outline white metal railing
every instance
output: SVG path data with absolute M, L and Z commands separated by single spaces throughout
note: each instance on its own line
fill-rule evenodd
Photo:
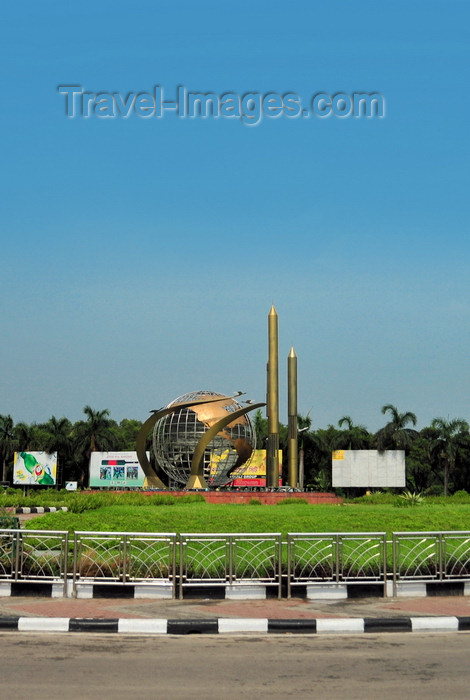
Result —
M 69 557 L 69 536 L 67 531 L 55 531 L 11 529 L 0 530 L 0 580 L 16 582 L 20 580 L 39 582 L 61 582 L 64 586 L 64 595 L 66 592 L 66 583 L 71 561 Z
M 387 573 L 387 547 L 386 532 L 377 533 L 289 533 L 287 537 L 287 567 L 288 597 L 290 597 L 293 586 L 312 584 L 321 584 L 347 582 L 354 583 L 381 583 L 386 587 Z
M 194 534 L 180 534 L 179 579 L 179 594 L 182 599 L 184 586 L 205 585 L 229 585 L 245 583 L 277 586 L 279 598 L 281 594 L 281 583 L 282 537 L 280 533 L 272 533 Z
M 74 536 L 73 559 L 73 573 L 72 577 L 74 594 L 78 582 L 97 583 L 133 583 L 154 582 L 172 584 L 174 593 L 176 574 L 176 533 L 87 532 L 78 530 Z
M 394 595 L 399 581 L 447 582 L 456 581 L 470 581 L 470 531 L 430 531 L 428 532 L 399 532 L 393 533 L 392 545 L 393 549 L 393 571 Z
M 388 543 L 385 533 L 288 533 L 286 540 L 278 533 L 229 533 L 195 534 L 119 532 L 76 532 L 72 539 L 66 531 L 0 529 L 0 582 L 50 582 L 63 585 L 64 596 L 71 581 L 74 594 L 79 583 L 122 585 L 151 583 L 171 586 L 173 595 L 182 597 L 184 588 L 203 586 L 252 585 L 272 586 L 280 597 L 283 583 L 289 597 L 296 586 L 345 583 L 364 584 L 383 584 L 385 596 L 387 581 L 393 581 L 395 596 L 399 582 L 419 581 L 427 583 L 460 582 L 470 583 L 470 531 L 396 532 Z

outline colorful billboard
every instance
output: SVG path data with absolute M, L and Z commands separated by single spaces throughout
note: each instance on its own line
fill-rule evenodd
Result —
M 14 456 L 13 479 L 13 484 L 26 486 L 31 485 L 52 486 L 56 484 L 57 472 L 57 452 L 51 454 L 44 452 L 15 452 Z
M 90 457 L 89 480 L 89 486 L 96 488 L 138 488 L 143 486 L 145 475 L 140 465 L 135 451 L 123 451 L 121 452 L 92 452 Z M 147 456 L 149 459 L 149 452 Z
M 232 487 L 242 487 L 246 488 L 255 487 L 265 487 L 266 483 L 266 450 L 254 450 L 250 459 L 247 467 L 242 467 L 244 470 L 243 474 L 239 475 L 232 483 Z M 282 486 L 282 450 L 279 450 L 279 486 Z

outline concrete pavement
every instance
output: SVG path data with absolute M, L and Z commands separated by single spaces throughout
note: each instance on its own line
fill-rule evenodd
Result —
M 281 600 L 270 598 L 263 600 L 243 601 L 202 599 L 192 600 L 121 599 L 115 598 L 72 599 L 31 597 L 0 597 L 0 629 L 27 631 L 84 631 L 185 634 L 189 633 L 254 632 L 305 632 L 343 633 L 393 631 L 461 631 L 470 629 L 470 598 L 462 596 L 393 599 L 373 598 L 328 602 L 299 599 Z

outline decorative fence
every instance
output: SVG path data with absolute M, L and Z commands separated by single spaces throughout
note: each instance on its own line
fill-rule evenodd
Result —
M 418 580 L 429 583 L 447 581 L 470 581 L 470 532 L 454 531 L 440 531 L 438 532 L 401 532 L 393 533 L 393 579 L 395 584 L 399 581 L 414 581 Z
M 245 584 L 271 586 L 277 587 L 279 598 L 281 593 L 282 572 L 281 568 L 282 558 L 282 537 L 280 533 L 258 534 L 235 534 L 180 534 L 180 556 L 179 597 L 183 598 L 183 588 L 187 586 L 202 585 L 224 585 Z
M 20 580 L 35 582 L 58 582 L 63 583 L 65 596 L 69 559 L 69 536 L 67 531 L 38 531 L 15 529 L 0 530 L 0 581 L 4 580 L 16 582 Z
M 74 593 L 78 582 L 93 583 L 134 583 L 154 582 L 171 584 L 175 595 L 176 567 L 176 556 L 177 550 L 175 533 L 137 533 L 115 532 L 91 532 L 77 531 L 74 538 L 72 579 Z
M 289 533 L 287 539 L 287 574 L 288 598 L 291 594 L 292 587 L 306 584 L 351 583 L 382 583 L 385 587 L 387 579 L 387 546 L 386 533 Z
M 80 584 L 143 585 L 164 585 L 172 591 L 173 597 L 182 596 L 185 589 L 207 586 L 270 586 L 281 596 L 284 590 L 288 597 L 296 587 L 345 584 L 383 584 L 385 596 L 389 583 L 395 595 L 400 582 L 420 581 L 424 583 L 461 582 L 470 583 L 470 532 L 396 532 L 388 542 L 385 533 L 289 533 L 284 541 L 280 533 L 220 534 L 133 533 L 119 532 L 76 532 L 72 539 L 66 531 L 0 529 L 0 582 L 54 583 L 66 596 L 71 587 L 74 594 Z

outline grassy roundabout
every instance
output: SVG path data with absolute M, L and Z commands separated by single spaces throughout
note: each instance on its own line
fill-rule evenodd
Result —
M 287 533 L 364 533 L 385 532 L 389 541 L 393 532 L 470 531 L 470 495 L 461 493 L 447 498 L 410 499 L 396 494 L 377 494 L 336 505 L 309 504 L 300 499 L 285 498 L 276 505 L 261 505 L 255 497 L 249 505 L 218 505 L 206 503 L 202 494 L 191 494 L 181 497 L 160 493 L 148 496 L 142 493 L 62 493 L 55 491 L 55 505 L 66 505 L 69 511 L 44 514 L 25 523 L 24 528 L 33 531 L 70 531 L 125 533 L 164 533 L 231 534 L 281 533 L 285 542 Z M 110 535 L 104 540 L 89 538 L 83 545 L 79 560 L 79 572 L 85 576 L 113 576 L 122 566 L 120 537 Z M 211 572 L 214 577 L 225 575 L 226 555 L 225 544 L 208 545 L 201 538 L 186 549 L 188 575 L 197 576 Z M 325 536 L 325 543 L 317 545 L 308 540 L 296 545 L 295 570 L 314 570 L 316 576 L 332 576 L 331 537 Z M 348 544 L 341 556 L 341 564 L 351 575 L 376 576 L 379 559 L 370 560 L 372 550 L 378 557 L 380 537 L 375 544 L 366 536 L 362 544 L 359 539 L 352 544 L 353 555 L 347 553 Z M 237 543 L 237 557 L 243 560 L 244 572 L 263 570 L 275 575 L 272 559 L 275 547 L 267 537 L 265 542 L 254 544 L 249 541 Z M 405 572 L 412 568 L 415 575 L 429 575 L 434 564 L 432 537 L 425 537 L 402 550 L 400 569 Z M 145 568 L 145 577 L 161 575 L 168 562 L 163 564 L 157 545 L 149 545 L 145 538 L 133 542 L 133 555 L 128 563 L 131 571 L 136 573 Z M 36 535 L 32 531 L 28 546 L 34 548 L 23 567 L 30 566 L 29 574 L 59 565 L 46 559 L 57 547 L 54 534 Z M 459 578 L 470 574 L 467 537 L 457 536 L 446 541 L 447 566 L 458 573 Z M 52 505 L 53 493 L 35 493 L 28 497 L 21 497 L 22 505 Z M 0 496 L 4 510 L 19 505 L 18 496 L 10 493 Z M 387 544 L 387 571 L 392 567 L 392 548 Z M 287 550 L 283 547 L 282 560 L 283 573 L 287 571 Z M 69 540 L 69 569 L 72 565 L 73 541 Z M 325 545 L 330 553 L 325 555 Z
M 462 494 L 447 498 L 429 498 L 418 504 L 409 504 L 397 495 L 383 494 L 345 502 L 340 505 L 312 505 L 288 499 L 277 505 L 258 505 L 255 498 L 250 505 L 215 505 L 206 503 L 201 495 L 189 495 L 183 498 L 175 498 L 170 495 L 158 494 L 149 497 L 139 493 L 119 494 L 78 494 L 65 494 L 59 505 L 66 505 L 70 511 L 46 514 L 24 524 L 28 529 L 77 530 L 93 531 L 205 533 L 281 532 L 284 536 L 289 532 L 386 532 L 389 537 L 393 531 L 470 531 L 470 496 Z

